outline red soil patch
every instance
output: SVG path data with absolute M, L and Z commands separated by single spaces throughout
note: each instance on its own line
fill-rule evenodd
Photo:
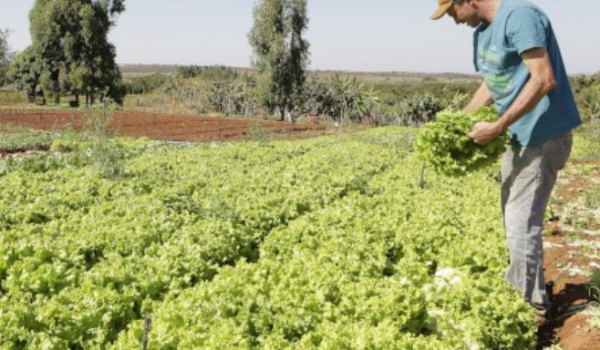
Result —
M 293 124 L 282 122 L 273 122 L 256 120 L 194 116 L 181 116 L 152 113 L 126 112 L 113 112 L 109 122 L 109 131 L 116 135 L 134 137 L 145 137 L 155 140 L 186 141 L 201 142 L 238 139 L 250 135 L 253 128 L 275 134 L 289 135 L 295 138 L 300 134 L 308 132 L 317 133 L 324 133 L 326 129 L 324 125 L 301 124 Z M 41 130 L 55 131 L 71 128 L 81 131 L 92 118 L 86 117 L 84 113 L 77 111 L 26 110 L 0 110 L 0 123 L 9 123 Z
M 545 223 L 546 232 L 551 232 L 551 236 L 544 238 L 546 245 L 544 249 L 545 257 L 545 273 L 546 281 L 554 281 L 554 304 L 557 308 L 557 314 L 553 320 L 541 327 L 538 332 L 540 349 L 557 343 L 564 350 L 600 350 L 600 329 L 591 327 L 588 321 L 588 317 L 581 312 L 573 312 L 573 307 L 582 306 L 597 300 L 591 295 L 587 284 L 590 280 L 588 273 L 597 269 L 596 265 L 590 265 L 600 263 L 600 259 L 593 253 L 595 248 L 585 248 L 589 244 L 596 244 L 600 241 L 600 237 L 589 233 L 598 231 L 599 226 L 597 222 L 592 222 L 585 229 L 579 228 L 567 216 L 567 210 L 574 216 L 584 214 L 585 208 L 578 207 L 573 203 L 581 203 L 581 196 L 598 185 L 589 179 L 600 178 L 600 169 L 589 172 L 583 172 L 561 173 L 557 190 L 553 197 L 558 199 L 558 204 L 554 204 L 554 211 L 558 214 L 554 221 Z M 599 164 L 598 161 L 581 161 L 573 160 L 567 167 L 578 168 L 587 165 Z M 577 273 L 578 268 L 582 273 Z

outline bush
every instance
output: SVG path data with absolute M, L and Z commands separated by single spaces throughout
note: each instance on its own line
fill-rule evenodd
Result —
M 435 115 L 439 112 L 450 106 L 450 102 L 444 99 L 438 98 L 430 94 L 424 94 L 420 95 L 413 95 L 392 105 L 378 104 L 373 112 L 374 121 L 378 125 L 418 126 L 435 120 Z
M 600 121 L 600 73 L 588 76 L 580 76 L 571 79 L 571 83 L 577 104 L 581 114 L 583 122 L 596 123 Z

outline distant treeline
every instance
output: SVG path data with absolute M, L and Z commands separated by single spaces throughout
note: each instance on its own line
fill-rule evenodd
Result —
M 294 106 L 291 112 L 297 117 L 319 115 L 321 119 L 336 121 L 367 122 L 380 125 L 418 125 L 433 119 L 437 112 L 448 107 L 460 108 L 469 100 L 481 81 L 472 76 L 465 81 L 463 75 L 456 81 L 443 79 L 438 76 L 431 76 L 418 79 L 414 76 L 400 80 L 377 79 L 382 73 L 363 73 L 338 75 L 320 72 L 316 74 L 310 74 L 302 91 L 294 95 Z M 130 95 L 146 94 L 145 98 L 136 98 L 137 106 L 153 109 L 175 108 L 194 113 L 219 113 L 230 115 L 253 117 L 258 116 L 273 116 L 273 111 L 262 110 L 256 98 L 257 90 L 255 75 L 252 71 L 222 66 L 179 66 L 169 74 L 155 74 L 132 79 L 126 85 Z M 595 75 L 571 77 L 572 84 L 583 118 L 588 121 L 600 120 L 600 74 Z
M 201 78 L 206 80 L 230 82 L 238 78 L 239 75 L 237 71 L 232 68 L 225 66 L 217 65 L 215 66 L 188 66 L 178 67 L 176 71 L 176 77 L 181 79 L 196 78 Z
M 437 112 L 449 106 L 461 104 L 476 88 L 479 81 L 453 83 L 433 79 L 425 80 L 406 75 L 399 83 L 392 83 L 385 79 L 380 79 L 383 73 L 363 73 L 339 75 L 322 72 L 310 74 L 301 91 L 295 93 L 293 106 L 288 112 L 297 118 L 310 115 L 319 116 L 321 120 L 364 122 L 382 125 L 392 124 L 399 125 L 418 125 L 433 119 Z M 250 71 L 243 72 L 235 68 L 223 66 L 180 66 L 169 74 L 155 74 L 131 79 L 126 85 L 129 95 L 146 95 L 136 98 L 136 106 L 153 109 L 181 109 L 198 113 L 221 113 L 227 115 L 248 116 L 274 116 L 274 112 L 261 109 L 257 96 L 258 90 L 254 74 Z M 373 85 L 369 81 L 379 81 Z M 390 76 L 399 74 L 389 72 Z
M 130 78 L 125 85 L 128 94 L 146 94 L 154 92 L 162 88 L 169 88 L 165 85 L 181 82 L 187 79 L 199 79 L 206 82 L 215 83 L 230 83 L 239 78 L 240 74 L 236 69 L 229 67 L 219 65 L 211 66 L 197 66 L 162 66 L 166 72 L 168 67 L 168 73 L 162 73 L 158 72 L 147 75 L 143 75 L 139 77 Z
M 477 81 L 480 79 L 478 75 L 473 74 L 455 73 L 428 73 L 396 71 L 380 72 L 358 71 L 328 70 L 310 70 L 306 72 L 309 78 L 329 78 L 335 76 L 356 78 L 360 81 L 374 83 L 378 82 L 393 83 L 414 83 L 418 82 L 427 83 L 465 83 Z M 233 67 L 218 65 L 199 66 L 195 65 L 188 66 L 184 65 L 137 64 L 124 64 L 119 66 L 123 75 L 131 79 L 142 76 L 152 75 L 156 73 L 174 75 L 182 69 L 186 70 L 191 69 L 204 69 L 214 67 L 227 68 L 239 74 L 257 74 L 254 69 L 246 67 Z

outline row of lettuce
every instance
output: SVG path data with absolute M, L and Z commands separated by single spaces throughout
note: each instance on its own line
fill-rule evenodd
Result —
M 140 349 L 145 316 L 152 314 L 151 349 L 445 349 L 532 348 L 535 342 L 533 317 L 527 306 L 503 282 L 502 273 L 507 261 L 502 232 L 495 169 L 478 171 L 457 180 L 426 173 L 424 186 L 419 186 L 422 164 L 410 154 L 411 130 L 387 128 L 356 134 L 301 141 L 176 146 L 142 141 L 105 140 L 99 152 L 97 143 L 57 140 L 49 154 L 1 162 L 0 184 L 0 349 Z M 118 173 L 104 171 L 109 161 L 123 166 Z M 98 162 L 99 153 L 108 158 Z

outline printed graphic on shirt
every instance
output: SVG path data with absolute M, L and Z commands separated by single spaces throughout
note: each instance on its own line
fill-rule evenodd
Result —
M 479 69 L 495 99 L 498 100 L 506 96 L 511 92 L 512 86 L 509 75 L 503 68 L 499 56 L 496 52 L 482 48 L 480 48 L 478 52 L 478 57 L 477 62 Z

